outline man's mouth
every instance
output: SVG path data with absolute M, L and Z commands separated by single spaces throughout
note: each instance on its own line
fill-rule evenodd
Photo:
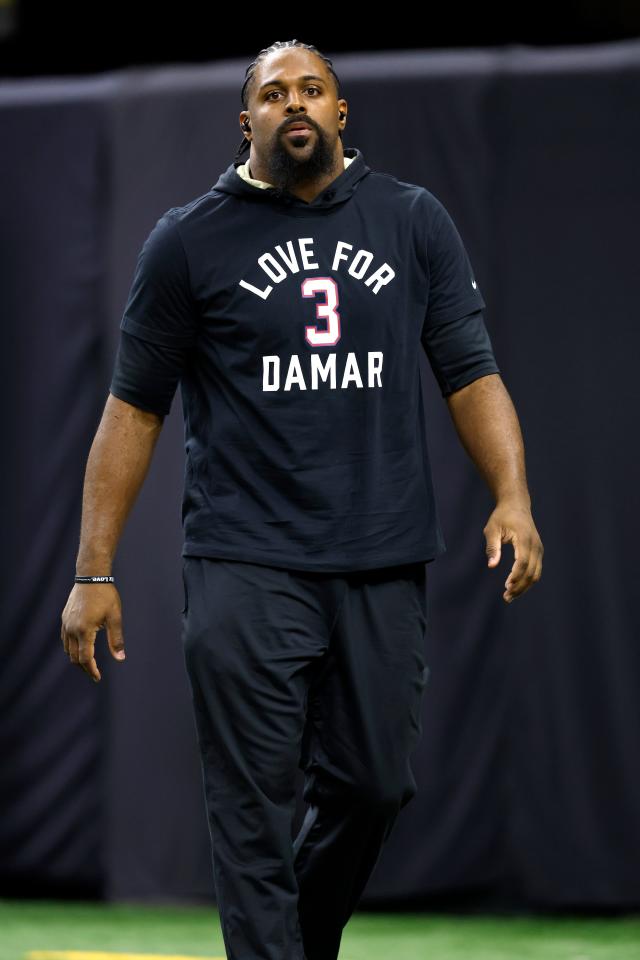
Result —
M 304 123 L 294 123 L 286 127 L 284 132 L 288 134 L 294 132 L 310 132 L 312 128 L 308 124 Z

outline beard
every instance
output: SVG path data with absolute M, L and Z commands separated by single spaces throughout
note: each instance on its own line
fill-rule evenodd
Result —
M 289 149 L 283 142 L 291 123 L 285 124 L 275 132 L 269 145 L 264 162 L 268 172 L 268 182 L 282 189 L 289 190 L 293 187 L 310 182 L 323 175 L 334 173 L 335 161 L 334 145 L 330 144 L 326 135 L 316 124 L 305 118 L 304 122 L 315 131 L 315 143 L 309 153 L 307 146 L 309 137 L 300 140 L 301 146 L 296 146 L 295 137 Z

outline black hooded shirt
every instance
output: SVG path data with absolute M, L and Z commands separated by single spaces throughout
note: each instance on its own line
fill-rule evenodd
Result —
M 446 550 L 436 507 L 427 444 L 420 378 L 420 348 L 424 349 L 443 397 L 484 375 L 499 372 L 482 314 L 485 305 L 460 235 L 442 203 L 425 188 L 370 169 L 358 148 L 344 148 L 345 170 L 309 203 L 283 189 L 241 177 L 235 160 L 207 193 L 162 215 L 142 246 L 120 327 L 120 340 L 109 392 L 142 409 L 166 416 L 180 382 L 184 418 L 186 454 L 182 514 L 185 555 L 230 559 L 305 570 L 340 572 L 432 560 Z

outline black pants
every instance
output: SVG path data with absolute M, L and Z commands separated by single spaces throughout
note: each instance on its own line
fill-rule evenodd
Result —
M 400 809 L 417 793 L 409 758 L 421 735 L 421 699 L 429 672 L 425 659 L 427 605 L 425 562 L 352 573 L 316 573 L 221 559 L 184 557 L 183 637 L 185 662 L 192 693 L 212 851 L 214 884 L 227 957 L 236 960 L 337 960 L 343 929 L 356 906 Z M 305 771 L 303 798 L 308 806 L 298 837 L 293 838 L 297 767 Z

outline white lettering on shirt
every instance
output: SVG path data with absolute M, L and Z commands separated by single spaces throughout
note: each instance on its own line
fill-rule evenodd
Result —
M 262 299 L 266 300 L 276 285 L 280 283 L 289 276 L 300 272 L 300 267 L 295 248 L 296 243 L 303 271 L 317 270 L 321 267 L 314 257 L 314 238 L 308 237 L 286 242 L 286 252 L 281 244 L 277 244 L 272 251 L 266 251 L 258 257 L 257 265 L 271 282 L 262 288 L 244 279 L 239 280 L 240 286 Z M 394 269 L 386 262 L 374 266 L 375 256 L 373 252 L 363 249 L 354 249 L 352 244 L 340 240 L 336 244 L 331 263 L 331 271 L 339 274 L 345 272 L 356 280 L 361 280 L 376 296 L 382 288 L 390 283 L 396 275 Z
M 329 389 L 346 389 L 353 384 L 361 390 L 364 386 L 355 352 L 348 352 L 344 364 L 341 380 L 337 388 L 336 368 L 338 355 L 330 352 L 324 359 L 319 354 L 311 354 L 306 358 L 310 367 L 308 374 L 312 390 L 319 390 L 319 378 L 325 383 L 329 380 Z M 281 387 L 281 358 L 277 355 L 263 356 L 263 372 L 262 391 L 290 391 L 295 387 L 299 390 L 307 390 L 307 386 L 299 355 L 294 353 L 289 360 L 284 383 Z M 383 362 L 383 351 L 369 351 L 366 358 L 367 374 L 367 388 L 383 387 L 381 377 Z

